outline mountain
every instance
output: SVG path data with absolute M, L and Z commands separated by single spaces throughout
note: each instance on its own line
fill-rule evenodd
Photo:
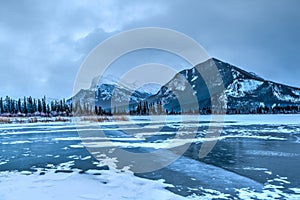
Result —
M 95 77 L 92 81 L 90 88 L 92 90 L 102 85 L 111 85 L 116 86 L 119 88 L 130 91 L 136 91 L 142 93 L 153 95 L 157 93 L 159 90 L 161 86 L 160 85 L 155 83 L 151 83 L 143 84 L 136 81 L 132 83 L 125 82 L 124 80 L 120 80 L 120 78 L 116 77 L 113 75 L 106 75 L 108 76 L 104 76 L 98 77 L 100 76 Z
M 156 93 L 160 90 L 161 86 L 160 84 L 152 83 L 148 83 L 146 84 L 145 84 L 140 87 L 136 87 L 138 92 L 145 93 L 152 95 L 158 94 Z
M 96 101 L 96 105 L 100 106 L 104 108 L 109 108 L 111 107 L 111 103 L 112 101 L 114 106 L 115 105 L 119 107 L 126 106 L 128 103 L 129 100 L 129 105 L 137 105 L 139 102 L 144 100 L 152 94 L 150 94 L 138 91 L 134 91 L 128 88 L 119 87 L 119 85 L 105 84 L 101 84 L 96 87 L 95 96 Z
M 179 112 L 187 101 L 184 100 L 185 96 L 190 96 L 191 91 L 199 103 L 200 110 L 211 106 L 210 96 L 214 97 L 215 95 L 219 98 L 224 98 L 227 104 L 227 110 L 231 113 L 248 113 L 255 112 L 259 109 L 274 109 L 274 107 L 284 106 L 295 106 L 299 107 L 300 103 L 300 89 L 266 80 L 256 75 L 256 74 L 247 72 L 239 68 L 214 58 L 212 58 L 190 69 L 183 70 L 174 76 L 167 84 L 162 87 L 157 94 L 146 99 L 150 102 L 162 102 L 165 109 Z M 216 66 L 223 82 L 224 87 L 222 90 L 221 83 L 217 80 L 219 80 L 213 72 L 213 65 Z M 204 80 L 198 71 L 202 72 L 201 74 L 206 74 L 206 82 Z M 184 99 L 180 104 L 178 99 Z M 208 92 L 213 90 L 213 95 Z M 209 83 L 208 86 L 204 83 Z
M 137 87 L 135 83 L 131 84 L 120 82 L 119 79 L 112 76 L 106 77 L 97 77 L 92 81 L 91 88 L 79 91 L 69 102 L 74 101 L 79 101 L 81 105 L 85 104 L 101 106 L 102 108 L 112 110 L 111 107 L 115 106 L 123 112 L 128 112 L 128 110 L 136 109 L 140 102 L 146 102 L 150 105 L 160 104 L 166 110 L 176 112 L 196 112 L 199 108 L 202 113 L 211 113 L 213 100 L 220 110 L 224 109 L 229 113 L 241 113 L 282 112 L 282 108 L 288 111 L 298 111 L 300 104 L 300 89 L 266 80 L 253 73 L 241 69 L 225 62 L 212 58 L 189 69 L 182 70 L 174 76 L 171 80 L 161 87 L 155 84 L 147 84 L 141 87 Z M 216 67 L 219 73 L 217 77 L 215 71 Z M 199 72 L 206 75 L 202 77 Z
M 139 88 L 136 90 L 130 89 L 135 85 L 122 82 L 116 77 L 112 76 L 106 76 L 101 78 L 95 77 L 92 81 L 91 85 L 89 89 L 81 89 L 75 96 L 68 100 L 68 103 L 75 102 L 79 102 L 82 107 L 86 104 L 87 105 L 95 105 L 103 109 L 107 110 L 111 110 L 112 105 L 117 107 L 123 111 L 128 109 L 128 100 L 130 105 L 135 106 L 140 102 L 144 100 L 155 93 L 151 93 L 151 90 L 147 88 Z M 157 92 L 159 88 L 155 87 L 157 88 Z

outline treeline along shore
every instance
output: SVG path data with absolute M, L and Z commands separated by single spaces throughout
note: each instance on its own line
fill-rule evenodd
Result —
M 0 97 L 0 116 L 3 117 L 61 117 L 84 116 L 98 115 L 100 116 L 123 115 L 169 115 L 192 114 L 263 114 L 300 114 L 300 107 L 293 105 L 287 105 L 283 106 L 277 105 L 272 107 L 262 106 L 255 108 L 248 109 L 244 107 L 239 109 L 227 109 L 226 113 L 212 113 L 212 109 L 209 107 L 201 108 L 197 111 L 193 110 L 186 110 L 182 112 L 176 112 L 172 109 L 164 109 L 162 102 L 156 102 L 152 103 L 144 102 L 140 102 L 136 105 L 131 105 L 130 108 L 123 107 L 103 108 L 99 105 L 95 106 L 90 105 L 88 102 L 84 102 L 76 101 L 73 103 L 64 99 L 47 101 L 46 95 L 42 98 L 25 97 L 16 99 L 7 96 L 5 97 Z

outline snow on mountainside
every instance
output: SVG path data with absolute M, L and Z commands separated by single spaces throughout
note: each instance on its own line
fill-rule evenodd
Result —
M 113 75 L 108 75 L 106 76 L 98 76 L 93 79 L 90 88 L 91 90 L 95 90 L 98 87 L 102 85 L 112 85 L 116 86 L 116 85 L 120 88 L 122 88 L 128 90 L 132 90 L 129 88 L 131 88 L 130 84 L 120 80 L 121 79 Z
M 121 88 L 130 91 L 136 91 L 141 93 L 145 93 L 153 95 L 157 93 L 159 90 L 161 86 L 161 85 L 154 83 L 152 83 L 142 84 L 135 81 L 131 83 L 129 83 L 119 79 L 119 78 L 112 75 L 108 75 L 110 76 L 102 76 L 100 77 L 98 76 L 93 79 L 90 88 L 92 90 L 102 85 L 111 85 L 116 86 L 119 88 Z
M 234 82 L 227 87 L 226 93 L 228 96 L 237 97 L 244 97 L 247 93 L 251 93 L 255 91 L 258 87 L 262 85 L 264 83 L 261 81 L 259 81 L 251 79 L 246 79 L 244 80 L 234 80 Z
M 154 83 L 149 83 L 147 84 L 146 84 L 138 88 L 137 91 L 141 92 L 142 93 L 147 93 L 151 95 L 153 95 L 158 94 L 156 93 L 160 90 L 161 86 L 161 85 Z
M 131 104 L 136 104 L 143 100 L 147 97 L 151 95 L 147 93 L 142 93 L 138 91 L 135 91 L 128 89 L 120 87 L 117 85 L 102 84 L 98 86 L 97 85 L 97 89 L 95 93 L 96 103 L 96 104 L 105 108 L 108 108 L 112 100 L 113 102 L 119 105 L 125 105 L 129 102 Z

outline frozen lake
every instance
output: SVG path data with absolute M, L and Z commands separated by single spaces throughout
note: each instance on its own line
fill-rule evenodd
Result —
M 188 199 L 211 198 L 239 198 L 270 199 L 277 198 L 300 199 L 300 115 L 227 115 L 223 125 L 217 121 L 210 123 L 211 116 L 170 116 L 166 118 L 158 117 L 131 117 L 129 121 L 98 123 L 68 123 L 0 124 L 0 199 L 14 199 L 3 193 L 14 187 L 8 185 L 23 179 L 27 181 L 31 177 L 44 177 L 52 181 L 52 185 L 55 189 L 56 178 L 72 174 L 74 178 L 68 176 L 65 180 L 71 182 L 88 175 L 93 176 L 99 174 L 112 173 L 111 178 L 120 176 L 107 171 L 108 165 L 111 169 L 124 158 L 113 157 L 115 149 L 120 148 L 126 151 L 141 154 L 148 152 L 154 152 L 160 149 L 179 147 L 186 144 L 191 144 L 181 157 L 169 165 L 151 172 L 137 173 L 133 176 L 128 174 L 133 182 L 137 181 L 143 185 L 152 185 L 143 189 L 149 192 L 161 187 L 160 191 L 152 194 L 158 198 L 165 199 L 174 198 L 169 191 Z M 223 128 L 216 144 L 208 155 L 203 158 L 199 158 L 199 151 L 203 143 L 209 126 Z M 103 192 L 98 193 L 85 191 L 86 195 L 82 196 L 78 195 L 78 199 L 101 199 Z M 176 135 L 184 135 L 189 129 L 193 131 L 194 138 L 176 139 Z M 128 184 L 127 194 L 134 195 L 136 191 L 131 189 L 138 185 Z M 84 147 L 80 138 L 84 138 L 89 150 L 93 149 L 93 155 Z M 137 177 L 141 177 L 158 181 L 146 182 Z M 94 178 L 84 179 L 87 185 L 91 183 Z M 159 179 L 164 179 L 168 185 L 163 185 Z M 10 179 L 10 175 L 21 179 L 14 180 Z M 130 171 L 131 160 L 128 160 L 128 168 Z M 103 135 L 97 135 L 99 130 L 103 131 Z M 152 183 L 157 183 L 159 187 L 154 187 Z M 105 183 L 110 181 L 107 175 Z M 80 130 L 80 137 L 76 128 Z M 144 197 L 138 195 L 134 198 Z M 92 169 L 96 173 L 90 173 Z M 82 185 L 82 190 L 86 186 Z M 95 185 L 90 187 L 100 187 Z M 22 191 L 27 191 L 24 187 Z

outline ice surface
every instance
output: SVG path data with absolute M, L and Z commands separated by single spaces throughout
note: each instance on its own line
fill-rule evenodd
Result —
M 188 197 L 181 197 L 166 190 L 167 185 L 160 181 L 154 181 L 138 178 L 127 172 L 90 170 L 84 174 L 80 174 L 75 169 L 73 173 L 54 173 L 54 169 L 69 169 L 67 165 L 72 165 L 78 161 L 91 161 L 92 157 L 88 155 L 80 155 L 76 153 L 83 151 L 84 147 L 80 141 L 75 124 L 69 123 L 54 123 L 21 124 L 0 124 L 0 130 L 2 150 L 0 160 L 0 167 L 4 167 L 16 161 L 14 153 L 10 155 L 5 152 L 8 148 L 25 151 L 17 155 L 23 158 L 29 156 L 34 157 L 31 151 L 35 144 L 46 145 L 59 145 L 59 150 L 73 151 L 66 156 L 72 161 L 58 167 L 50 163 L 45 167 L 52 168 L 43 175 L 39 175 L 40 171 L 35 173 L 26 170 L 19 172 L 0 172 L 0 199 L 37 199 L 116 199 L 163 199 L 210 199 L 215 198 L 232 199 L 230 193 L 201 185 L 197 188 L 190 188 L 191 192 L 198 189 L 198 193 Z M 222 134 L 219 140 L 233 139 L 237 138 L 241 141 L 255 140 L 262 144 L 266 142 L 274 141 L 279 144 L 285 144 L 289 142 L 294 142 L 297 138 L 300 143 L 299 133 L 300 129 L 300 115 L 227 115 L 223 124 L 217 120 L 210 123 L 213 117 L 208 115 L 202 116 L 191 115 L 187 116 L 131 116 L 129 121 L 117 122 L 105 122 L 101 123 L 87 122 L 80 123 L 77 128 L 86 132 L 96 130 L 95 125 L 103 130 L 112 132 L 107 138 L 86 136 L 85 140 L 91 141 L 91 145 L 106 146 L 105 140 L 113 141 L 115 146 L 134 148 L 138 147 L 145 148 L 157 148 L 174 147 L 193 142 L 202 142 L 207 140 L 203 137 L 206 133 L 202 127 L 212 126 L 224 126 Z M 300 191 L 288 175 L 270 179 L 265 183 L 262 191 L 255 191 L 245 186 L 256 185 L 252 181 L 239 175 L 215 168 L 209 168 L 211 173 L 206 176 L 206 184 L 213 177 L 221 183 L 223 179 L 232 183 L 240 181 L 243 188 L 233 187 L 239 198 L 256 199 L 268 199 L 277 198 L 300 199 Z M 185 175 L 192 181 L 200 181 L 205 182 L 199 168 L 204 169 L 209 167 L 197 161 L 185 160 L 181 160 L 177 163 L 168 168 Z M 297 158 L 299 152 L 281 152 L 281 149 L 251 149 L 241 152 L 248 157 L 261 156 L 276 157 L 276 159 Z M 173 129 L 194 127 L 199 126 L 196 138 L 188 139 L 172 139 Z M 268 167 L 257 165 L 238 166 L 250 173 L 254 171 L 270 177 L 279 174 Z M 59 152 L 45 152 L 44 156 L 53 159 L 58 156 Z M 122 134 L 121 130 L 131 131 L 136 134 Z M 157 136 L 156 140 L 147 140 L 153 136 Z M 175 132 L 179 135 L 185 133 L 181 131 Z M 217 181 L 213 181 L 212 186 L 216 186 Z M 169 128 L 162 131 L 161 126 Z M 64 159 L 62 153 L 60 159 Z M 203 192 L 199 197 L 199 191 Z M 220 183 L 220 188 L 224 187 Z M 133 126 L 134 122 L 138 125 Z M 99 140 L 96 144 L 95 140 Z M 287 189 L 290 193 L 286 193 Z

